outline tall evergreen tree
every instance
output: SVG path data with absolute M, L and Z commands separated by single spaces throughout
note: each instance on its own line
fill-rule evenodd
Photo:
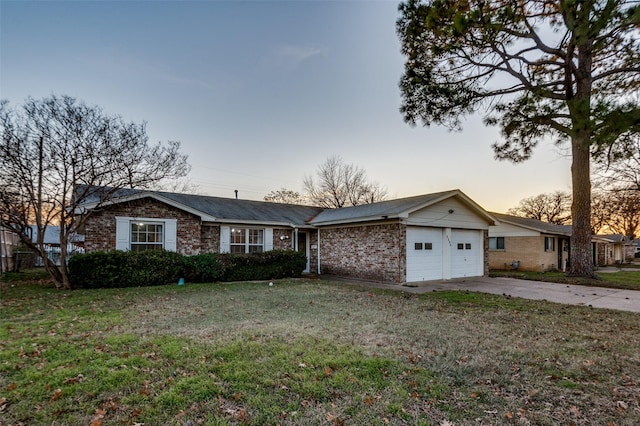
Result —
M 406 62 L 400 85 L 403 98 L 401 110 L 406 121 L 413 125 L 419 122 L 425 125 L 438 124 L 459 128 L 464 117 L 481 109 L 487 111 L 486 124 L 499 126 L 504 140 L 493 145 L 496 158 L 518 163 L 529 158 L 537 144 L 545 137 L 553 137 L 558 144 L 568 142 L 571 148 L 572 198 L 573 229 L 570 276 L 595 277 L 591 256 L 590 206 L 591 198 L 590 163 L 591 155 L 640 133 L 640 99 L 637 92 L 640 85 L 640 6 L 637 1 L 608 0 L 528 0 L 434 0 L 430 1 L 408 0 L 400 5 L 397 28 Z

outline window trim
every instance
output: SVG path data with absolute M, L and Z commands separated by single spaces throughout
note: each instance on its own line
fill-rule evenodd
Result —
M 491 251 L 505 251 L 506 249 L 506 242 L 505 237 L 501 236 L 502 237 L 489 237 L 488 242 L 488 249 Z M 495 246 L 496 247 L 492 248 L 491 240 L 495 240 Z M 502 244 L 499 243 L 501 242 Z
M 174 252 L 177 251 L 177 219 L 165 218 L 131 217 L 116 216 L 115 249 L 123 251 L 131 251 L 131 223 L 144 223 L 146 222 L 158 224 L 162 224 L 164 234 L 163 249 Z

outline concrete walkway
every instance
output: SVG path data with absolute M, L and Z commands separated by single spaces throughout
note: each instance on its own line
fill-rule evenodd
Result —
M 505 278 L 476 277 L 449 281 L 435 281 L 418 283 L 414 286 L 400 285 L 376 282 L 341 279 L 339 281 L 350 284 L 383 289 L 395 290 L 418 294 L 436 291 L 462 290 L 494 294 L 538 300 L 544 300 L 559 303 L 612 309 L 625 311 L 640 312 L 640 291 L 563 284 Z M 329 280 L 338 280 L 333 277 L 325 277 Z

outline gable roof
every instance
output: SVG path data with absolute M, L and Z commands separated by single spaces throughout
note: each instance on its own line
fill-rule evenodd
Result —
M 207 222 L 253 224 L 278 225 L 297 227 L 308 227 L 308 221 L 324 209 L 318 207 L 276 203 L 187 194 L 134 189 L 123 189 L 118 191 L 109 199 L 105 201 L 100 205 L 118 204 L 123 202 L 146 198 L 151 198 L 195 215 Z M 80 210 L 93 208 L 99 205 L 101 193 L 94 190 L 90 195 L 85 198 L 80 205 Z
M 544 222 L 536 219 L 527 218 L 491 212 L 490 214 L 496 217 L 499 221 L 513 225 L 547 234 L 552 234 L 566 236 L 572 236 L 572 226 L 568 225 L 561 225 Z
M 442 201 L 449 198 L 454 197 L 481 216 L 491 224 L 495 224 L 495 219 L 488 213 L 458 189 L 453 190 L 404 198 L 337 209 L 330 209 L 324 210 L 311 221 L 311 224 L 317 226 L 352 223 L 399 218 L 407 218 L 409 214 Z

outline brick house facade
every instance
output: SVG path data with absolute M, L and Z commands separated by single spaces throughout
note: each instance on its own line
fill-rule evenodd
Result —
M 243 249 L 236 240 L 239 231 L 246 242 L 247 252 L 258 244 L 260 250 L 293 249 L 304 251 L 308 259 L 307 272 L 329 274 L 396 283 L 425 280 L 411 271 L 424 266 L 421 259 L 429 259 L 438 270 L 427 279 L 446 279 L 470 276 L 482 276 L 488 272 L 487 233 L 494 220 L 489 214 L 458 190 L 382 202 L 342 209 L 332 209 L 152 191 L 124 190 L 115 197 L 103 200 L 88 198 L 78 213 L 89 211 L 84 227 L 86 251 L 140 249 L 140 238 L 151 238 L 146 243 L 187 255 Z M 407 244 L 409 236 L 421 238 L 419 243 Z M 157 231 L 138 233 L 146 226 Z M 430 231 L 422 237 L 422 229 Z
M 322 250 L 322 273 L 333 275 L 357 277 L 362 279 L 400 283 L 405 281 L 406 271 L 406 225 L 399 223 L 375 223 L 362 225 L 333 227 L 321 230 Z M 353 248 L 351 250 L 345 249 L 345 242 Z

